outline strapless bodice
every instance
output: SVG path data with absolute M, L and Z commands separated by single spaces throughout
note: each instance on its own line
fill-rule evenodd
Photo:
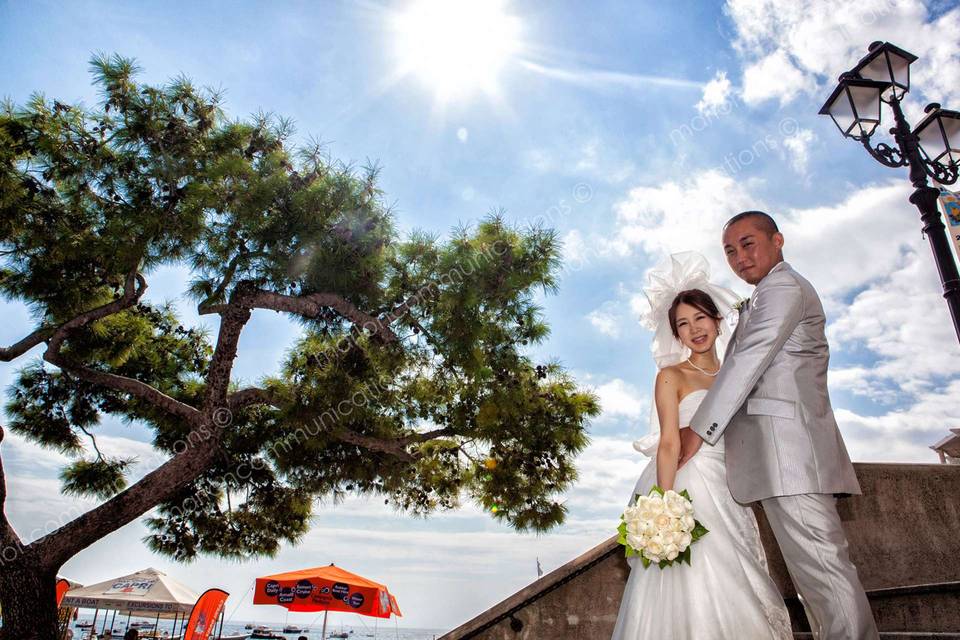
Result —
M 708 389 L 701 389 L 691 392 L 682 398 L 678 406 L 678 424 L 681 428 L 688 427 L 702 401 L 708 393 Z M 648 456 L 654 456 L 659 442 L 659 430 L 638 440 L 634 441 L 633 445 L 634 449 Z M 718 455 L 723 456 L 723 440 L 722 436 L 714 446 L 704 446 L 699 450 L 709 455 Z
M 709 390 L 705 389 L 701 389 L 692 392 L 681 399 L 678 408 L 679 420 L 678 422 L 680 427 L 688 427 L 701 403 L 706 396 Z M 707 446 L 701 447 L 701 451 L 705 451 L 710 455 L 723 455 L 723 438 L 722 436 L 713 447 Z
M 708 389 L 700 389 L 687 394 L 680 402 L 678 407 L 679 413 L 679 423 L 680 427 L 690 426 L 690 422 L 694 416 L 700 404 L 708 392 Z

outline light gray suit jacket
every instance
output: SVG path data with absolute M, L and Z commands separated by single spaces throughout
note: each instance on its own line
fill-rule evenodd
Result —
M 692 419 L 690 427 L 712 446 L 723 434 L 728 484 L 734 499 L 746 503 L 771 497 L 809 493 L 860 494 L 861 490 L 832 411 L 827 386 L 829 352 L 825 332 L 825 314 L 814 287 L 785 262 L 780 262 L 759 282 L 737 325 L 716 380 Z

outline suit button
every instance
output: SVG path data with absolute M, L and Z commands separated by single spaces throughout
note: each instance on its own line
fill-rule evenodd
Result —
M 717 423 L 713 423 L 712 426 L 714 428 L 716 428 L 718 426 Z

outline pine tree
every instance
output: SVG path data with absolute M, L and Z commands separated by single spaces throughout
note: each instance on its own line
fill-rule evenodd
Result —
M 34 96 L 22 108 L 6 103 L 0 112 L 0 294 L 30 307 L 38 328 L 0 353 L 3 362 L 24 359 L 36 346 L 39 359 L 24 362 L 7 394 L 7 429 L 72 458 L 61 474 L 63 492 L 100 498 L 101 504 L 38 540 L 23 542 L 0 511 L 2 638 L 55 638 L 54 578 L 63 563 L 89 545 L 155 508 L 146 545 L 183 562 L 205 553 L 234 559 L 268 556 L 305 535 L 316 500 L 374 493 L 396 508 L 420 516 L 473 500 L 498 519 L 520 530 L 545 531 L 563 521 L 562 493 L 576 477 L 574 458 L 586 445 L 586 420 L 600 411 L 594 394 L 581 390 L 557 362 L 534 364 L 523 347 L 543 341 L 549 330 L 533 294 L 556 291 L 560 249 L 553 229 L 511 228 L 498 213 L 452 231 L 448 240 L 419 230 L 401 239 L 377 183 L 377 167 L 355 169 L 332 160 L 318 143 L 294 149 L 291 122 L 264 113 L 246 121 L 226 119 L 220 94 L 197 88 L 182 76 L 160 87 L 138 83 L 133 60 L 97 55 L 90 64 L 103 101 L 92 110 Z M 290 347 L 279 374 L 242 389 L 230 379 L 239 339 L 253 312 L 284 312 L 303 325 L 303 337 Z M 102 456 L 95 438 L 104 415 L 148 425 L 167 461 L 128 486 L 130 459 Z M 183 325 L 172 308 L 143 301 L 151 272 L 168 264 L 189 264 L 194 280 L 184 285 L 202 313 L 220 320 L 216 337 Z M 0 507 L 7 496 L 0 465 Z

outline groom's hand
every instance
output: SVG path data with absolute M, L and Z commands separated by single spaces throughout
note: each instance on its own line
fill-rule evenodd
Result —
M 678 464 L 678 469 L 681 468 L 698 452 L 704 441 L 698 434 L 689 427 L 680 428 L 681 453 Z

